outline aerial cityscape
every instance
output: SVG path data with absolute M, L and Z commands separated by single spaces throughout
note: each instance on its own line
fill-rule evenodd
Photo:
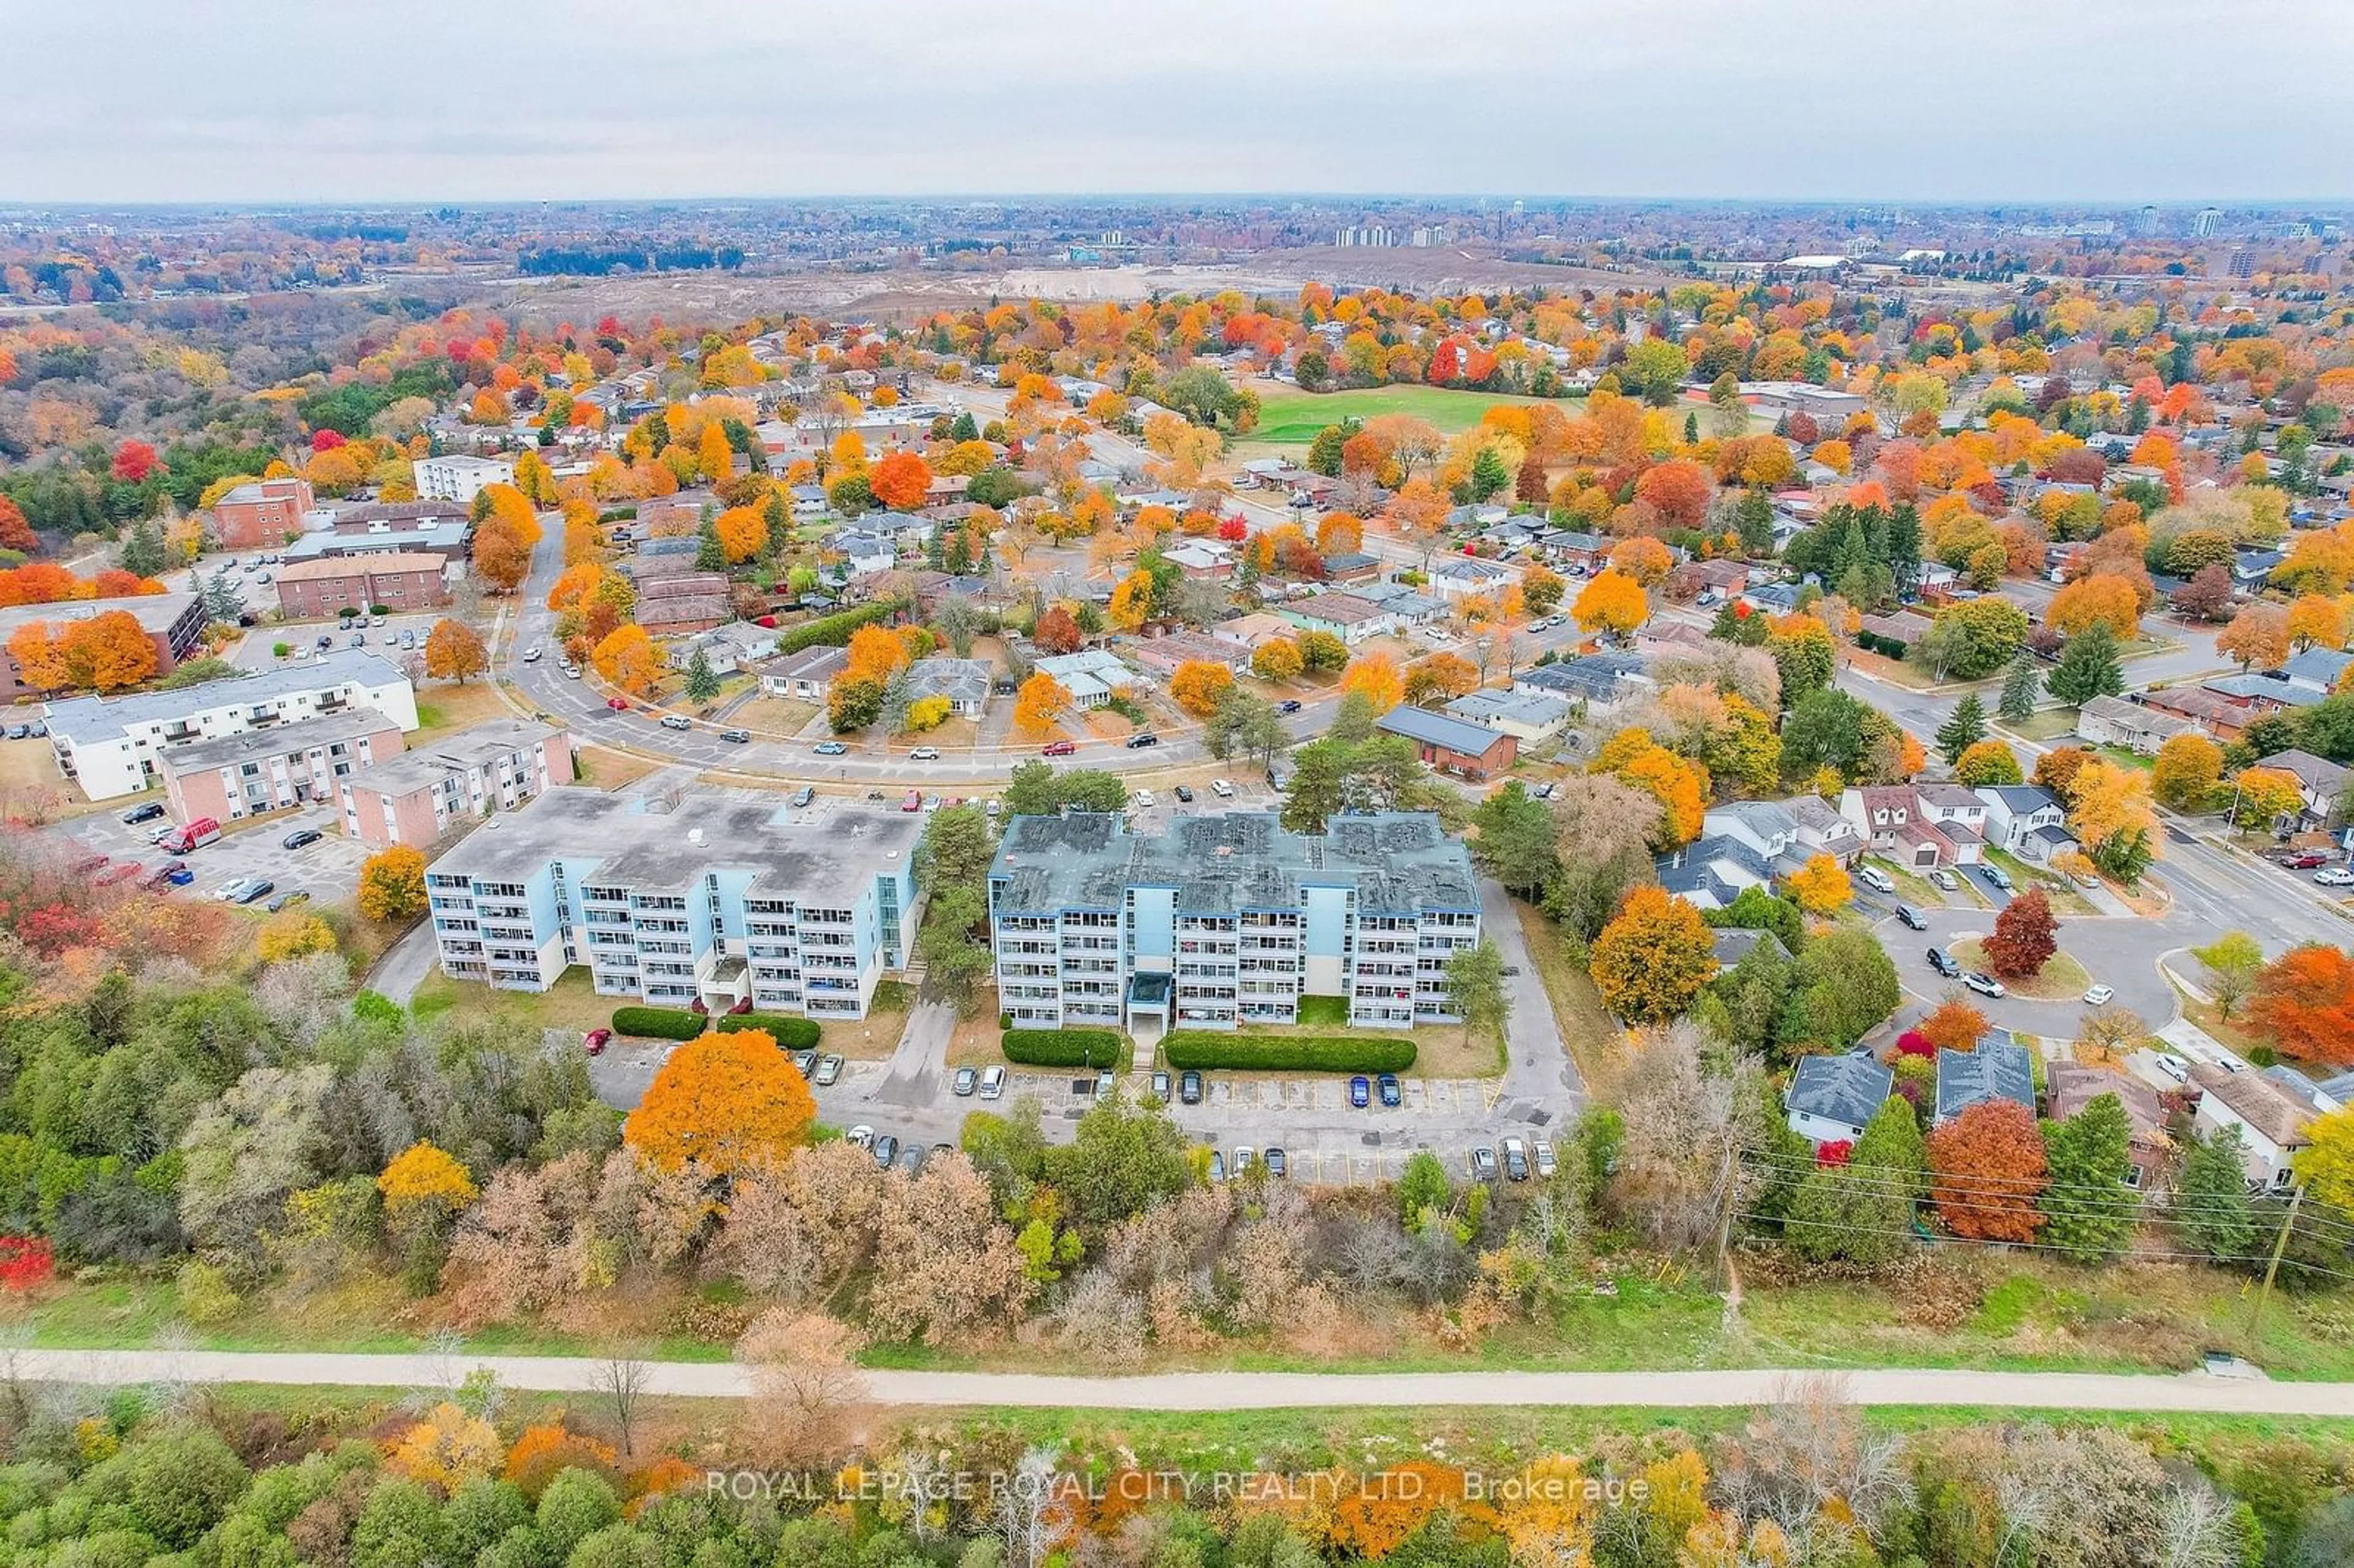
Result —
M 2099 3 L 2065 16 L 1994 4 L 2020 55 L 2015 123 L 1975 100 L 1933 119 L 1898 62 L 1981 54 L 1989 21 L 1695 0 L 1703 37 L 1628 6 L 1576 5 L 1577 48 L 1505 0 L 1457 17 L 1303 3 L 1299 39 L 1360 91 L 1235 70 L 1252 17 L 1062 3 L 998 18 L 781 21 L 703 0 L 668 14 L 422 11 L 383 48 L 305 11 L 238 0 L 217 19 L 271 39 L 266 69 L 164 8 L 19 18 L 0 200 L 0 1505 L 8 1563 L 753 1568 L 2338 1568 L 2354 1562 L 2354 266 L 2353 126 L 2310 101 L 2222 104 L 2192 139 L 2172 99 L 2236 85 L 2259 46 Z M 1738 95 L 1739 55 L 1771 34 L 1787 57 L 1850 30 L 1857 75 L 1808 112 Z M 2258 5 L 2323 100 L 2354 59 L 2354 23 L 2292 3 Z M 792 62 L 778 103 L 716 103 L 670 26 L 748 73 Z M 2073 78 L 2137 48 L 2132 99 Z M 580 85 L 540 117 L 520 95 L 560 63 Z

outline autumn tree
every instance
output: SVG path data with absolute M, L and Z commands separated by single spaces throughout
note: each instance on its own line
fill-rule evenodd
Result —
M 2105 625 L 2120 641 L 2134 637 L 2139 630 L 2140 600 L 2133 584 L 2121 577 L 2106 573 L 2084 577 L 2062 588 L 2046 610 L 2045 622 L 2072 638 L 2094 624 Z
M 2296 1153 L 2294 1163 L 2295 1173 L 2310 1196 L 2340 1214 L 2354 1213 L 2354 1108 L 2342 1107 L 2315 1119 L 2304 1129 L 2308 1145 Z
M 2221 1018 L 2229 1020 L 2253 991 L 2265 961 L 2261 948 L 2253 938 L 2243 931 L 2230 929 L 2211 943 L 2192 949 L 2192 954 L 2209 971 L 2208 990 Z
M 2296 774 L 2281 768 L 2252 767 L 2242 769 L 2232 779 L 2232 821 L 2243 829 L 2270 826 L 2295 817 L 2304 807 L 2303 785 Z
M 480 636 L 468 624 L 450 617 L 438 620 L 427 635 L 424 650 L 426 673 L 432 677 L 462 683 L 470 677 L 485 673 L 488 668 L 487 654 Z
M 2289 651 L 2288 612 L 2281 607 L 2269 603 L 2254 603 L 2239 612 L 2215 640 L 2216 652 L 2237 662 L 2243 673 L 2253 668 L 2274 669 L 2286 661 Z
M 1922 1018 L 1914 1031 L 1936 1050 L 1973 1051 L 1989 1026 L 1984 1013 L 1957 994 L 1947 998 Z
M 1651 885 L 1633 890 L 1591 946 L 1589 970 L 1605 1004 L 1614 1015 L 1633 1023 L 1661 1023 L 1683 1015 L 1717 969 L 1712 933 L 1696 906 Z
M 645 629 L 634 623 L 621 625 L 598 643 L 591 655 L 593 666 L 607 682 L 640 698 L 651 694 L 662 670 L 661 657 Z
M 739 506 L 724 509 L 713 519 L 712 527 L 725 563 L 731 566 L 749 561 L 766 548 L 769 535 L 768 521 L 756 507 Z
M 2095 757 L 2078 769 L 2072 787 L 2069 825 L 2097 869 L 2127 884 L 2135 883 L 2158 853 L 2158 825 L 2152 800 L 2152 774 Z
M 1251 663 L 1254 675 L 1269 682 L 1288 682 L 1297 677 L 1305 666 L 1298 643 L 1287 638 L 1272 638 L 1259 646 L 1252 654 Z
M 931 470 L 923 457 L 911 451 L 894 450 L 877 461 L 869 471 L 868 482 L 875 500 L 885 507 L 896 512 L 910 512 L 923 505 L 933 477 Z
M 155 675 L 158 661 L 153 640 L 135 616 L 125 610 L 109 610 L 90 618 L 68 623 L 57 640 L 65 684 L 107 693 L 134 685 Z
M 406 845 L 392 845 L 369 857 L 360 868 L 356 899 L 362 916 L 381 922 L 405 922 L 423 914 L 428 905 L 425 880 L 426 859 L 420 851 Z
M 2008 744 L 1989 737 L 1966 748 L 1954 761 L 1955 782 L 1970 789 L 2019 784 L 2022 781 L 2023 774 L 2017 758 Z
M 2011 899 L 1998 914 L 1992 933 L 1983 943 L 1985 959 L 1991 973 L 2002 979 L 2022 979 L 2037 975 L 2057 951 L 2057 924 L 2050 909 L 2048 899 L 2041 887 L 2031 887 Z
M 1662 541 L 1645 535 L 1638 535 L 1618 542 L 1608 553 L 1606 569 L 1625 574 L 1647 589 L 1659 584 L 1675 566 L 1675 555 Z
M 1572 608 L 1572 617 L 1582 630 L 1605 632 L 1620 638 L 1630 634 L 1649 618 L 1649 600 L 1640 584 L 1633 577 L 1614 569 L 1606 569 L 1590 579 L 1580 592 Z
M 1521 585 L 1527 608 L 1533 614 L 1543 616 L 1551 614 L 1565 595 L 1566 582 L 1562 577 L 1541 564 L 1532 564 L 1523 574 Z
M 1415 705 L 1428 705 L 1463 696 L 1479 686 L 1479 672 L 1471 663 L 1456 654 L 1439 652 L 1409 664 L 1405 671 L 1405 699 Z
M 1198 718 L 1206 718 L 1215 711 L 1224 698 L 1234 688 L 1234 675 L 1225 664 L 1204 660 L 1190 660 L 1181 662 L 1171 676 L 1169 686 L 1170 696 L 1183 711 Z
M 1809 913 L 1823 918 L 1829 918 L 1852 900 L 1853 888 L 1849 875 L 1835 856 L 1817 853 L 1784 879 L 1783 892 Z
M 2339 948 L 2317 942 L 2295 947 L 2264 967 L 2255 979 L 2247 1014 L 2251 1025 L 2272 1039 L 2284 1054 L 2306 1062 L 2337 1067 L 2354 1066 L 2354 959 Z
M 387 1463 L 393 1470 L 452 1497 L 470 1482 L 495 1473 L 504 1454 L 504 1446 L 491 1423 L 448 1402 L 442 1402 L 423 1419 L 408 1426 L 393 1443 Z
M 1331 673 L 1341 671 L 1348 664 L 1350 655 L 1345 642 L 1334 633 L 1320 630 L 1304 630 L 1294 640 L 1305 671 L 1315 673 Z
M 2192 730 L 2171 737 L 2160 746 L 2151 771 L 2152 792 L 2158 803 L 2178 811 L 2195 811 L 2210 808 L 2220 787 L 2224 759 L 2222 748 L 2208 736 Z
M 1076 652 L 1081 644 L 1082 633 L 1076 619 L 1068 609 L 1058 604 L 1050 606 L 1038 616 L 1033 630 L 1032 641 L 1043 652 L 1052 655 L 1062 655 Z
M 1105 613 L 1106 621 L 1114 630 L 1127 632 L 1136 631 L 1153 614 L 1156 585 L 1153 574 L 1140 568 L 1124 577 L 1114 589 Z
M 281 962 L 316 953 L 332 953 L 338 948 L 334 929 L 323 920 L 291 908 L 269 918 L 256 938 L 255 955 L 265 962 Z
M 1052 675 L 1041 672 L 1034 673 L 1024 682 L 1017 695 L 1013 722 L 1016 730 L 1026 737 L 1037 738 L 1054 732 L 1061 716 L 1071 709 L 1072 698 L 1068 690 Z
M 1398 705 L 1405 696 L 1405 681 L 1395 659 L 1390 654 L 1376 651 L 1353 659 L 1343 673 L 1339 687 L 1343 695 L 1362 695 L 1369 704 L 1376 715 Z
M 2046 1222 L 2039 1204 L 2047 1182 L 2045 1150 L 2031 1110 L 2009 1099 L 1993 1098 L 1974 1105 L 1931 1132 L 1926 1142 L 1932 1197 L 1941 1221 L 1952 1234 L 1967 1239 L 2019 1243 L 2033 1243 Z
M 673 1050 L 623 1126 L 623 1140 L 659 1170 L 677 1171 L 691 1161 L 721 1176 L 783 1162 L 801 1144 L 815 1116 L 815 1104 L 801 1074 L 767 1032 L 745 1030 L 706 1033 Z

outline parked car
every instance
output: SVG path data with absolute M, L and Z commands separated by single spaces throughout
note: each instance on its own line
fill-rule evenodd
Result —
M 884 1134 L 875 1139 L 871 1146 L 871 1151 L 878 1167 L 887 1170 L 896 1160 L 899 1150 L 899 1141 L 895 1135 Z
M 1479 1146 L 1470 1150 L 1469 1160 L 1469 1171 L 1472 1180 L 1486 1182 L 1492 1182 L 1498 1176 L 1499 1167 L 1494 1150 L 1485 1146 Z
M 692 721 L 683 715 L 669 714 L 662 716 L 658 722 L 662 727 L 675 731 L 689 731 L 693 728 Z
M 1972 991 L 1991 998 L 2001 998 L 2007 994 L 2006 990 L 1999 980 L 1981 971 L 1968 971 L 1962 976 L 1963 984 Z
M 577 681 L 583 678 L 583 672 L 579 665 L 567 660 L 559 668 L 566 678 Z
M 1250 1146 L 1237 1146 L 1234 1149 L 1229 1163 L 1229 1170 L 1234 1179 L 1242 1180 L 1249 1174 L 1256 1159 L 1256 1150 Z
M 1349 1097 L 1351 1106 L 1354 1108 L 1368 1108 L 1371 1099 L 1371 1085 L 1368 1077 L 1362 1074 L 1352 1077 L 1349 1083 Z
M 1171 1075 L 1167 1070 L 1155 1070 L 1150 1076 L 1150 1093 L 1158 1103 L 1165 1105 L 1169 1102 L 1171 1092 Z
M 1192 803 L 1195 799 L 1194 791 L 1187 785 L 1181 783 L 1174 787 L 1173 792 L 1180 802 Z
M 904 812 L 915 812 L 922 810 L 923 800 L 922 791 L 916 789 L 910 789 L 906 794 L 899 808 Z
M 1927 960 L 1933 969 L 1943 977 L 1949 979 L 1957 978 L 1961 972 L 1959 964 L 1944 948 L 1934 946 L 1927 949 Z
M 584 1051 L 590 1055 L 599 1054 L 610 1042 L 613 1033 L 610 1027 L 599 1027 L 588 1031 L 583 1037 Z
M 968 1065 L 956 1070 L 952 1083 L 952 1094 L 961 1097 L 969 1097 L 977 1091 L 979 1085 L 979 1070 Z
M 1274 1178 L 1280 1179 L 1288 1177 L 1287 1153 L 1282 1148 L 1271 1146 L 1265 1150 L 1264 1159 L 1268 1174 Z
M 1554 1148 L 1549 1140 L 1540 1139 L 1533 1140 L 1532 1147 L 1536 1174 L 1540 1180 L 1550 1180 L 1557 1171 L 1557 1161 Z
M 159 867 L 143 884 L 148 888 L 157 890 L 166 886 L 186 886 L 194 881 L 194 872 L 183 863 L 175 860 L 167 862 Z
M 332 648 L 333 642 L 332 636 L 322 632 L 314 641 L 314 651 L 324 652 Z
M 830 1086 L 837 1082 L 843 1066 L 843 1058 L 838 1054 L 829 1053 L 820 1057 L 815 1075 L 811 1082 L 817 1086 Z
M 1130 736 L 1125 743 L 1126 748 L 1133 750 L 1158 746 L 1158 737 L 1156 734 L 1148 731 Z
M 535 663 L 540 661 L 543 656 L 543 650 L 536 644 L 526 649 L 523 655 L 523 662 L 526 663 Z
M 241 906 L 249 906 L 266 896 L 274 890 L 274 882 L 265 878 L 249 876 L 237 879 L 227 885 L 216 894 L 217 898 Z
M 2098 1007 L 2106 1005 L 2115 999 L 2114 989 L 2105 984 L 2094 984 L 2083 995 L 2082 1001 L 2086 1006 Z
M 1052 758 L 1070 756 L 1076 754 L 1076 742 L 1066 739 L 1050 742 L 1042 748 L 1042 756 Z
M 2328 886 L 2344 886 L 2354 885 L 2354 871 L 2343 865 L 2325 866 L 2315 872 L 2311 880 L 2317 885 Z
M 1235 794 L 1235 788 L 1230 780 L 1222 778 L 1212 779 L 1210 787 L 1214 794 L 1221 799 L 1232 799 Z
M 1224 1181 L 1226 1172 L 1225 1160 L 1221 1151 L 1214 1148 L 1207 1151 L 1207 1171 L 1208 1180 L 1213 1182 Z
M 911 760 L 923 761 L 935 761 L 940 759 L 941 754 L 938 747 L 930 746 L 920 746 L 914 748 L 909 755 Z
M 1179 1079 L 1179 1096 L 1181 1103 L 1191 1106 L 1201 1103 L 1203 1097 L 1203 1078 L 1199 1071 L 1188 1069 L 1182 1073 Z
M 992 1065 L 984 1069 L 981 1075 L 980 1097 L 985 1100 L 995 1100 L 1002 1096 L 1007 1081 L 1007 1070 L 1002 1065 Z
M 808 808 L 814 800 L 814 787 L 808 785 L 804 785 L 790 797 L 790 804 L 796 808 Z
M 367 634 L 363 630 L 353 631 L 347 641 L 347 646 L 355 649 L 367 646 Z
M 828 740 L 818 744 L 813 748 L 813 754 L 820 756 L 834 757 L 845 755 L 848 749 L 845 744 L 836 741 Z
M 133 807 L 122 814 L 121 820 L 125 825 L 136 825 L 161 818 L 165 814 L 165 807 L 162 802 L 149 801 Z
M 813 1047 L 794 1052 L 792 1058 L 796 1067 L 805 1080 L 811 1079 L 815 1072 L 820 1054 Z
M 1509 1137 L 1502 1141 L 1502 1165 L 1507 1179 L 1513 1181 L 1525 1181 L 1530 1178 L 1531 1169 L 1525 1143 L 1519 1137 Z
M 399 635 L 399 644 L 405 650 L 413 650 L 417 645 L 417 634 L 413 629 L 404 629 Z
M 738 745 L 748 744 L 751 739 L 750 731 L 741 728 L 731 727 L 721 731 L 719 737 L 723 742 Z
M 863 1149 L 871 1149 L 875 1139 L 875 1130 L 865 1123 L 853 1126 L 844 1136 L 847 1142 Z
M 2285 855 L 2278 863 L 2285 868 L 2293 870 L 2311 870 L 2327 864 L 2329 859 L 2327 854 L 2320 852 L 2306 851 Z
M 1987 882 L 2002 891 L 2008 893 L 2013 891 L 2015 885 L 2012 879 L 2000 866 L 1988 863 L 1981 863 L 1981 874 Z
M 1140 789 L 1133 792 L 1132 800 L 1135 805 L 1149 810 L 1157 805 L 1157 798 L 1150 789 Z
M 1905 926 L 1915 930 L 1926 930 L 1928 923 L 1921 912 L 1907 905 L 1899 903 L 1895 908 L 1896 917 Z
M 1396 1075 L 1386 1073 L 1378 1075 L 1376 1086 L 1381 1105 L 1386 1108 L 1398 1108 L 1402 1104 L 1402 1087 Z
M 1952 892 L 1957 890 L 1959 885 L 1957 879 L 1949 872 L 1942 868 L 1935 868 L 1928 872 L 1928 879 L 1933 885 L 1943 891 Z
M 921 1144 L 910 1142 L 902 1149 L 897 1162 L 900 1170 L 911 1177 L 920 1173 L 928 1156 L 927 1149 Z
M 315 829 L 304 828 L 287 834 L 281 841 L 281 848 L 290 851 L 297 850 L 322 841 L 325 834 Z
M 311 895 L 307 891 L 298 889 L 281 894 L 270 899 L 266 906 L 269 912 L 274 914 L 281 912 L 285 909 L 310 901 Z
M 1881 893 L 1893 895 L 1895 891 L 1895 884 L 1887 873 L 1876 867 L 1860 864 L 1855 871 L 1855 878 Z
M 2181 1058 L 2168 1054 L 2154 1054 L 2152 1060 L 2157 1070 L 2179 1085 L 2188 1084 L 2188 1069 Z

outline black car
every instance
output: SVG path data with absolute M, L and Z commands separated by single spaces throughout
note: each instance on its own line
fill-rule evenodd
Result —
M 1124 744 L 1128 749 L 1140 749 L 1158 746 L 1158 735 L 1151 732 L 1143 732 L 1130 736 Z
M 751 738 L 750 733 L 747 730 L 739 728 L 730 728 L 722 731 L 719 737 L 722 741 L 733 744 L 748 744 Z
M 1174 787 L 1174 793 L 1179 801 L 1185 803 L 1192 803 L 1195 798 L 1193 790 L 1187 785 L 1181 783 Z
M 1266 1150 L 1263 1157 L 1266 1169 L 1270 1176 L 1280 1179 L 1288 1176 L 1287 1156 L 1284 1150 L 1278 1147 L 1270 1147 Z
M 951 1092 L 959 1097 L 970 1097 L 977 1090 L 979 1079 L 979 1074 L 976 1068 L 967 1065 L 959 1068 L 954 1075 Z
M 1386 1108 L 1398 1108 L 1402 1104 L 1402 1086 L 1395 1075 L 1385 1073 L 1379 1075 L 1376 1086 L 1380 1104 Z
M 309 902 L 311 895 L 306 891 L 293 890 L 270 898 L 265 907 L 272 915 L 299 904 Z
M 123 813 L 121 820 L 127 825 L 135 825 L 158 819 L 165 815 L 165 807 L 162 802 L 149 801 L 134 807 Z
M 281 847 L 288 851 L 297 850 L 322 841 L 325 835 L 318 830 L 306 828 L 298 830 L 286 835 L 281 841 Z
M 1962 972 L 1961 967 L 1952 956 L 1941 948 L 1932 947 L 1927 951 L 1927 959 L 1933 969 L 1945 978 L 1958 978 Z
M 1908 927 L 1916 930 L 1925 930 L 1929 924 L 1922 913 L 1909 905 L 1900 903 L 1895 907 L 1896 917 Z
M 1293 699 L 1286 699 L 1277 705 L 1277 711 L 1281 715 L 1291 715 L 1300 711 L 1301 705 L 1299 701 Z
M 1182 1103 L 1187 1105 L 1195 1105 L 1201 1102 L 1203 1096 L 1203 1080 L 1199 1070 L 1186 1070 L 1181 1075 L 1179 1082 L 1179 1097 Z

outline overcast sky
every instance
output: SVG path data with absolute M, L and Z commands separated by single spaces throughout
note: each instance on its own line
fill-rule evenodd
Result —
M 1432 192 L 1820 199 L 2190 201 L 2346 197 L 2354 183 L 2354 5 L 2343 0 L 0 0 L 0 202 L 484 200 L 990 192 Z

